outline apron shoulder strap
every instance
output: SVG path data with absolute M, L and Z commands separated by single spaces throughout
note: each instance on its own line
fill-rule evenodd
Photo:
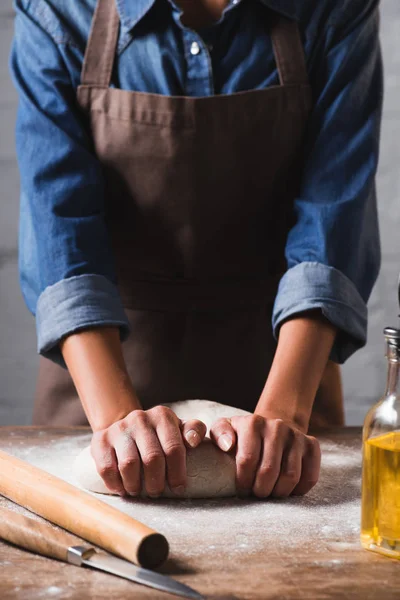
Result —
M 309 81 L 304 50 L 297 22 L 275 13 L 270 31 L 276 63 L 278 68 L 279 78 L 281 85 L 296 85 L 303 84 L 308 85 Z
M 98 0 L 85 53 L 81 76 L 81 84 L 90 86 L 109 87 L 117 47 L 120 21 L 115 0 Z M 275 14 L 271 30 L 271 37 L 281 85 L 305 84 L 309 83 L 304 51 L 298 25 L 295 21 L 290 20 L 283 16 Z
M 109 87 L 111 79 L 112 72 L 118 41 L 120 20 L 115 0 L 98 0 L 92 21 L 90 33 L 86 49 L 81 75 L 81 84 L 84 85 L 100 87 Z

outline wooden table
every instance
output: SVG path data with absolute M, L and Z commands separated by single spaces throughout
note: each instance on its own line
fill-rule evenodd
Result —
M 170 560 L 159 570 L 191 586 L 211 599 L 219 600 L 252 599 L 269 600 L 315 599 L 326 600 L 336 598 L 364 600 L 373 599 L 400 599 L 400 561 L 384 558 L 364 550 L 359 546 L 359 498 L 361 433 L 359 429 L 346 429 L 326 432 L 320 436 L 324 459 L 320 482 L 307 497 L 280 501 L 259 501 L 255 499 L 226 499 L 208 501 L 142 500 L 123 501 L 118 498 L 100 497 L 154 527 L 166 535 L 171 545 Z M 41 557 L 0 542 L 0 600 L 78 599 L 95 598 L 100 600 L 121 599 L 158 599 L 171 600 L 173 596 L 91 570 L 79 568 Z M 0 427 L 0 449 L 20 457 L 72 482 L 71 467 L 73 456 L 91 439 L 87 429 L 45 429 L 29 427 Z M 0 496 L 0 505 L 11 506 L 10 502 Z

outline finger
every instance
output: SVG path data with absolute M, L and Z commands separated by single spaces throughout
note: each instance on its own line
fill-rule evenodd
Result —
M 181 425 L 180 425 L 183 438 L 188 447 L 197 447 L 203 440 L 205 436 L 207 431 L 207 427 L 202 421 L 193 419 L 186 421 L 181 421 Z
M 237 438 L 236 467 L 236 486 L 239 494 L 248 494 L 252 489 L 261 455 L 262 445 L 262 435 L 264 430 L 265 422 L 263 418 L 253 414 L 251 417 L 236 418 L 233 423 L 236 430 Z
M 300 481 L 293 491 L 293 495 L 303 495 L 309 492 L 316 484 L 319 478 L 321 462 L 321 452 L 319 442 L 313 436 L 307 436 L 302 459 L 302 469 Z
M 210 437 L 218 447 L 222 450 L 226 452 L 230 451 L 235 445 L 237 440 L 236 433 L 233 427 L 232 428 L 231 420 L 226 418 L 220 418 L 213 424 L 210 430 Z
M 293 432 L 290 440 L 284 452 L 281 465 L 281 470 L 279 476 L 272 493 L 272 497 L 288 497 L 293 491 L 296 486 L 300 481 L 302 469 L 302 462 L 304 443 L 304 436 L 299 433 Z
M 144 483 L 147 494 L 151 497 L 157 497 L 161 495 L 165 487 L 165 461 L 164 454 L 157 435 L 147 414 L 143 411 L 135 411 L 132 426 L 133 435 L 142 462 Z
M 139 453 L 135 442 L 127 431 L 116 439 L 114 446 L 120 475 L 122 479 L 123 485 L 127 493 L 132 496 L 138 496 L 141 492 L 141 463 Z
M 166 410 L 160 410 L 157 416 L 157 421 L 155 425 L 156 432 L 163 452 L 165 457 L 167 481 L 172 492 L 179 496 L 183 495 L 186 484 L 186 450 L 182 436 L 179 419 L 173 414 L 171 410 L 164 407 L 159 407 Z
M 126 494 L 122 479 L 119 472 L 117 458 L 114 449 L 107 438 L 106 434 L 94 434 L 91 445 L 91 453 L 95 463 L 97 471 L 100 476 L 109 490 L 115 494 L 123 496 Z
M 263 437 L 263 442 L 262 457 L 257 469 L 255 480 L 253 487 L 253 493 L 260 498 L 265 498 L 270 496 L 280 474 L 282 458 L 286 440 L 287 431 L 284 426 L 282 421 L 277 420 L 273 421 L 267 421 Z

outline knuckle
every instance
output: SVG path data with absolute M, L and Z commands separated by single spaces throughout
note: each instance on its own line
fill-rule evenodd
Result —
M 254 462 L 254 459 L 253 455 L 249 454 L 242 454 L 237 456 L 236 461 L 237 465 L 242 468 L 244 468 L 252 466 Z
M 249 421 L 251 428 L 258 431 L 259 430 L 263 428 L 265 422 L 264 418 L 260 415 L 256 414 L 254 414 L 249 417 Z
M 306 440 L 309 446 L 313 448 L 318 448 L 319 450 L 319 442 L 316 437 L 310 436 L 306 436 Z
M 274 420 L 274 426 L 277 431 L 281 431 L 288 428 L 286 424 L 282 419 L 278 418 Z
M 126 471 L 124 470 L 129 470 L 137 466 L 139 461 L 137 457 L 126 457 L 119 462 L 119 466 L 121 470 Z
M 153 416 L 158 420 L 164 419 L 171 420 L 173 419 L 173 412 L 168 407 L 161 405 L 159 405 L 152 408 L 151 411 L 152 416 Z
M 214 422 L 213 426 L 213 430 L 220 431 L 229 428 L 229 422 L 227 418 L 221 417 Z
M 157 467 L 163 464 L 163 456 L 160 452 L 156 451 L 152 451 L 145 454 L 142 458 L 143 465 L 146 467 Z
M 101 429 L 103 430 L 99 430 L 93 433 L 92 438 L 92 442 L 97 441 L 103 440 L 107 438 L 107 429 Z
M 184 454 L 184 450 L 183 445 L 177 442 L 176 443 L 172 443 L 164 445 L 164 454 L 169 458 L 176 458 L 180 457 Z
M 287 426 L 282 419 L 274 419 L 268 422 L 268 429 L 270 432 L 272 436 L 272 438 L 276 438 L 281 436 L 286 432 Z
M 141 410 L 135 410 L 131 415 L 131 419 L 134 424 L 138 425 L 142 425 L 148 422 L 148 417 L 145 411 Z
M 299 473 L 294 469 L 286 469 L 282 475 L 286 480 L 292 483 L 297 483 L 299 480 Z
M 253 420 L 256 424 L 261 426 L 264 425 L 265 421 L 265 419 L 263 416 L 256 414 L 253 415 Z
M 117 473 L 117 469 L 115 465 L 107 463 L 102 463 L 98 465 L 97 469 L 100 476 L 105 479 L 109 479 L 115 477 Z
M 109 432 L 107 431 L 99 431 L 94 434 L 92 440 L 91 444 L 92 453 L 96 453 L 96 452 L 104 454 L 110 451 L 111 444 L 108 438 Z
M 111 427 L 112 432 L 117 434 L 118 435 L 124 434 L 127 431 L 128 427 L 128 423 L 122 420 L 113 424 Z
M 264 478 L 266 478 L 275 475 L 276 471 L 276 468 L 274 464 L 270 463 L 265 463 L 267 464 L 261 464 L 258 470 L 258 475 Z

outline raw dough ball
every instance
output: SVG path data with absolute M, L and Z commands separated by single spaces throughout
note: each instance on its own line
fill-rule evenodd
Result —
M 236 495 L 235 478 L 235 460 L 233 456 L 222 451 L 207 437 L 200 446 L 194 449 L 187 449 L 187 485 L 184 497 L 189 498 L 202 498 L 227 497 Z M 189 400 L 167 404 L 177 415 L 181 420 L 188 420 L 194 418 L 202 420 L 207 426 L 207 435 L 212 424 L 219 418 L 251 414 L 240 409 L 205 400 Z M 74 472 L 78 483 L 84 488 L 97 493 L 111 494 L 97 472 L 89 446 L 80 453 L 75 461 Z M 162 497 L 177 498 L 166 486 Z

